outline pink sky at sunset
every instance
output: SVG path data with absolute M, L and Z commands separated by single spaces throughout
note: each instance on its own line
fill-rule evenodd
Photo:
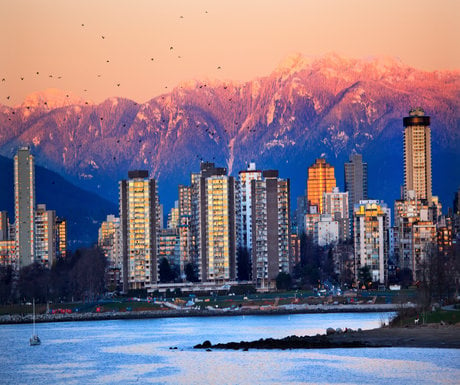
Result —
M 144 102 L 157 95 L 169 91 L 183 81 L 195 79 L 210 79 L 243 81 L 268 74 L 287 56 L 297 52 L 307 56 L 317 56 L 332 52 L 355 58 L 371 56 L 395 56 L 408 65 L 425 70 L 460 69 L 460 27 L 457 19 L 460 14 L 460 2 L 455 0 L 433 1 L 366 0 L 282 1 L 125 1 L 103 0 L 96 1 L 18 0 L 1 0 L 0 5 L 0 40 L 2 52 L 0 63 L 0 104 L 17 105 L 30 93 L 49 88 L 58 88 L 95 102 L 99 102 L 110 96 L 121 96 Z

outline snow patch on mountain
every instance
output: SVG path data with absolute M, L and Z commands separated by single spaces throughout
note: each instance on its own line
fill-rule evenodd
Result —
M 295 141 L 287 138 L 282 138 L 280 139 L 274 139 L 264 144 L 265 149 L 270 149 L 274 147 L 279 147 L 284 148 L 287 146 L 291 146 L 295 145 Z
M 99 167 L 95 161 L 93 160 L 91 160 L 88 162 L 90 166 L 94 169 L 99 169 Z
M 40 91 L 34 92 L 26 96 L 23 103 L 22 103 L 21 107 L 42 107 L 46 105 L 48 108 L 52 109 L 79 104 L 85 104 L 84 100 L 70 92 L 54 88 L 50 88 Z
M 282 60 L 275 70 L 274 73 L 281 76 L 281 80 L 285 80 L 290 76 L 306 68 L 312 61 L 308 58 L 299 53 L 291 55 Z

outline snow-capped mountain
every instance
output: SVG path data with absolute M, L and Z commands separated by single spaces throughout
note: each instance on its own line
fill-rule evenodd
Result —
M 170 93 L 158 96 L 142 104 L 127 99 L 112 97 L 97 105 L 59 91 L 37 93 L 27 98 L 22 105 L 15 108 L 0 105 L 0 153 L 11 158 L 19 145 L 30 145 L 38 163 L 61 174 L 80 186 L 93 191 L 116 202 L 118 191 L 117 181 L 125 177 L 130 169 L 146 168 L 159 180 L 160 198 L 168 208 L 177 197 L 177 184 L 189 182 L 190 171 L 198 171 L 200 159 L 209 160 L 226 167 L 235 175 L 250 161 L 255 161 L 259 168 L 278 168 L 281 176 L 291 178 L 293 197 L 304 193 L 307 169 L 322 153 L 335 168 L 339 186 L 343 187 L 343 165 L 353 150 L 362 153 L 369 166 L 369 191 L 372 198 L 385 199 L 391 208 L 399 193 L 399 187 L 403 182 L 403 130 L 402 119 L 412 107 L 421 106 L 432 120 L 433 193 L 450 205 L 453 194 L 460 183 L 460 129 L 460 71 L 444 71 L 426 72 L 409 67 L 393 58 L 350 59 L 331 54 L 315 59 L 295 55 L 286 59 L 268 76 L 243 83 L 194 81 L 179 85 Z

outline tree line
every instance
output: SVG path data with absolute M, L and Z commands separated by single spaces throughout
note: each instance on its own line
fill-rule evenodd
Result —
M 58 258 L 50 269 L 46 268 L 37 262 L 22 268 L 17 272 L 10 266 L 0 267 L 0 304 L 23 302 L 29 302 L 33 299 L 43 303 L 49 301 L 57 302 L 62 301 L 91 301 L 106 293 L 106 277 L 107 259 L 98 247 L 78 249 L 75 253 L 69 253 L 66 258 Z

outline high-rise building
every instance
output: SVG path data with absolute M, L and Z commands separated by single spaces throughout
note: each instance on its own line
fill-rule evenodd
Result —
M 250 163 L 247 168 L 248 169 L 239 172 L 239 179 L 237 185 L 237 240 L 239 249 L 245 249 L 250 255 L 252 247 L 252 203 L 251 184 L 252 180 L 261 180 L 262 176 L 262 172 L 256 169 L 255 163 Z
M 460 234 L 460 187 L 455 193 L 453 203 L 452 221 L 452 225 L 453 237 L 455 238 L 457 234 Z
M 280 179 L 276 170 L 263 171 L 262 180 L 253 179 L 251 183 L 252 237 L 252 278 L 257 287 L 276 287 L 276 278 L 280 272 L 289 273 L 291 265 L 290 254 L 290 184 L 288 179 Z
M 376 200 L 364 200 L 355 206 L 354 213 L 354 234 L 355 256 L 355 279 L 358 280 L 359 269 L 365 266 L 369 266 L 370 271 L 373 281 L 383 284 L 387 284 L 388 244 L 388 230 L 390 226 L 390 211 L 384 203 Z
M 362 155 L 354 153 L 350 157 L 348 162 L 344 164 L 345 176 L 345 191 L 349 193 L 349 206 L 348 210 L 349 212 L 348 216 L 352 219 L 354 206 L 359 203 L 359 201 L 368 199 L 368 164 L 362 161 Z
M 301 261 L 301 241 L 299 236 L 295 233 L 291 232 L 290 239 L 290 244 L 291 266 L 291 271 L 293 271 L 294 267 L 300 263 Z
M 179 223 L 179 212 L 178 201 L 176 201 L 175 204 L 175 206 L 171 208 L 170 212 L 168 213 L 167 224 L 167 229 L 174 229 L 178 227 Z
M 322 246 L 337 244 L 339 239 L 339 222 L 333 218 L 331 214 L 320 214 L 320 220 L 315 224 L 314 237 L 314 241 L 317 245 Z
M 7 241 L 9 238 L 9 219 L 8 212 L 6 211 L 0 211 L 0 241 Z
M 156 238 L 160 227 L 160 212 L 156 181 L 148 177 L 148 171 L 142 170 L 128 171 L 128 179 L 120 181 L 120 218 L 122 234 L 123 274 L 123 290 L 144 288 L 146 284 L 156 284 L 158 280 L 158 267 Z
M 394 214 L 395 218 L 394 223 L 394 256 L 396 265 L 401 269 L 410 269 L 414 273 L 413 267 L 414 268 L 412 228 L 419 220 L 426 221 L 428 220 L 428 207 L 423 201 L 416 199 L 414 193 L 410 192 L 405 200 L 396 200 L 394 206 Z
M 430 117 L 425 115 L 424 110 L 419 107 L 410 111 L 408 117 L 404 117 L 403 122 L 404 128 L 404 196 L 406 197 L 408 191 L 415 191 L 416 198 L 431 201 L 432 193 L 431 156 L 431 144 L 430 121 Z
M 8 212 L 6 211 L 0 211 L 0 266 L 9 266 L 16 267 L 16 251 L 14 237 L 10 240 L 10 226 Z
M 185 267 L 187 264 L 192 262 L 191 256 L 193 252 L 193 241 L 191 229 L 192 201 L 191 190 L 191 186 L 178 185 L 179 195 L 178 205 L 179 213 L 179 225 L 178 223 L 180 246 L 179 244 L 180 266 L 180 272 L 182 277 L 185 277 Z
M 233 177 L 227 176 L 226 168 L 217 168 L 212 162 L 201 162 L 200 173 L 192 173 L 191 180 L 192 211 L 191 230 L 194 241 L 191 258 L 198 266 L 200 280 L 204 282 L 209 281 L 221 282 L 236 279 L 236 252 L 235 247 L 236 241 L 235 206 L 235 183 Z
M 51 268 L 56 258 L 56 229 L 55 225 L 56 221 L 56 214 L 54 210 L 47 210 L 46 205 L 44 204 L 38 204 L 35 213 L 35 261 L 43 265 L 44 267 Z
M 108 265 L 106 272 L 106 281 L 110 291 L 118 290 L 122 290 L 123 284 L 123 267 L 122 238 L 120 218 L 116 217 L 113 215 L 108 215 L 105 221 L 102 222 L 98 232 L 98 245 L 107 259 Z
M 57 217 L 56 220 L 56 257 L 59 258 L 66 258 L 67 254 L 67 223 L 66 219 Z
M 456 215 L 460 215 L 460 188 L 455 192 L 454 196 L 453 205 L 453 214 Z
M 317 212 L 313 212 L 315 213 L 307 213 L 304 217 L 304 224 L 305 232 L 307 236 L 314 240 L 315 228 L 316 224 L 320 221 L 320 216 L 322 215 Z
M 205 199 L 201 202 L 204 204 L 205 216 L 206 243 L 203 242 L 202 255 L 202 265 L 204 269 L 206 280 L 236 280 L 235 240 L 236 236 L 234 208 L 234 179 L 225 175 L 213 175 L 205 178 Z
M 432 221 L 418 221 L 412 225 L 412 261 L 411 269 L 413 273 L 413 280 L 416 281 L 429 278 L 428 277 L 424 277 L 422 272 L 423 266 L 428 260 L 430 253 L 434 252 L 436 247 L 436 225 L 434 225 Z
M 307 198 L 309 206 L 317 206 L 319 213 L 323 213 L 324 205 L 323 194 L 327 192 L 332 192 L 333 188 L 336 187 L 336 180 L 334 174 L 334 167 L 327 163 L 324 158 L 318 158 L 315 162 L 308 170 L 307 191 Z
M 299 237 L 303 234 L 305 233 L 305 216 L 307 213 L 307 200 L 305 195 L 304 195 L 297 197 L 297 204 L 295 212 L 295 232 Z
M 0 266 L 6 267 L 11 265 L 14 269 L 17 265 L 16 245 L 14 240 L 2 240 L 4 241 L 0 241 Z
M 347 241 L 350 236 L 350 225 L 348 213 L 349 205 L 348 201 L 349 199 L 349 192 L 339 192 L 339 188 L 335 187 L 332 192 L 324 193 L 324 214 L 330 214 L 333 220 L 337 221 L 339 228 L 339 232 L 338 236 L 340 241 Z
M 168 261 L 172 269 L 180 268 L 180 236 L 178 228 L 169 228 L 165 229 L 161 229 L 158 234 L 157 239 L 157 253 L 159 264 L 162 258 L 166 258 Z
M 98 232 L 98 245 L 107 259 L 110 268 L 117 268 L 122 271 L 123 264 L 122 241 L 120 218 L 116 217 L 113 215 L 107 215 L 106 221 L 102 222 Z
M 35 179 L 34 158 L 30 153 L 29 147 L 21 147 L 18 151 L 14 158 L 15 203 L 16 251 L 18 254 L 18 269 L 34 263 L 34 258 L 35 244 L 34 246 L 35 218 L 34 214 L 35 208 Z

